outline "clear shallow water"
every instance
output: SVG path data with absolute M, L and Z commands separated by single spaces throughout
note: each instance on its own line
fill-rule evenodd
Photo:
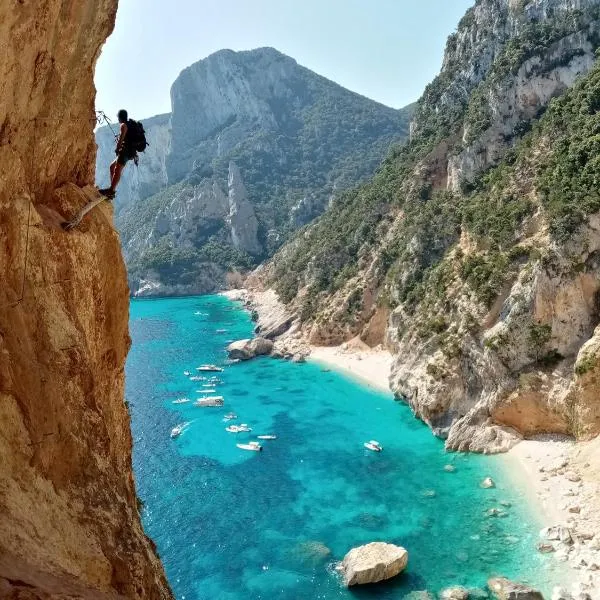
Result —
M 222 297 L 211 297 L 132 301 L 130 326 L 133 343 L 127 365 L 127 389 L 134 439 L 134 467 L 146 530 L 156 543 L 176 597 L 180 600 L 400 598 L 411 590 L 438 590 L 451 585 L 483 587 L 488 577 L 498 574 L 543 586 L 542 558 L 533 550 L 538 528 L 495 458 L 445 453 L 441 444 L 404 404 L 312 363 L 300 365 L 264 358 L 227 366 L 217 392 L 225 397 L 224 408 L 195 408 L 191 404 L 175 405 L 171 401 L 183 396 L 195 400 L 204 382 L 192 382 L 182 373 L 204 363 L 226 364 L 226 342 L 250 336 L 253 326 L 246 312 Z M 342 587 L 330 566 L 355 545 L 381 540 L 400 544 L 410 550 L 408 571 L 390 583 L 349 591 Z M 227 434 L 222 416 L 231 410 L 254 429 L 252 434 Z M 278 440 L 263 442 L 263 453 L 245 452 L 234 445 L 262 433 L 277 433 Z M 190 420 L 191 426 L 175 441 L 168 437 L 172 426 Z M 361 444 L 375 438 L 385 447 L 381 454 L 369 452 Z M 483 490 L 478 484 L 488 474 L 496 480 L 497 489 Z M 493 506 L 507 511 L 503 518 L 485 516 Z M 448 463 L 457 467 L 452 474 L 443 470 Z M 507 509 L 500 502 L 512 502 Z

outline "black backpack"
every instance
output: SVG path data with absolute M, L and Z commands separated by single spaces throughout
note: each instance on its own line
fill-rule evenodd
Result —
M 130 118 L 127 123 L 127 128 L 126 145 L 133 150 L 137 152 L 143 152 L 149 144 L 146 139 L 144 127 L 141 122 L 136 121 Z

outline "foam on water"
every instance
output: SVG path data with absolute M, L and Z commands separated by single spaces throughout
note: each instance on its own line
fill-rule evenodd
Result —
M 183 373 L 205 363 L 226 364 L 225 342 L 251 336 L 253 326 L 246 312 L 224 298 L 214 297 L 132 301 L 131 308 L 132 349 L 127 364 L 127 391 L 134 435 L 134 466 L 146 531 L 156 542 L 177 599 L 205 599 L 398 598 L 412 590 L 437 591 L 452 584 L 483 588 L 488 576 L 502 575 L 544 587 L 544 557 L 534 552 L 538 526 L 495 458 L 445 453 L 442 443 L 400 402 L 314 364 L 294 364 L 267 358 L 226 366 L 216 392 L 226 398 L 223 408 L 200 408 L 171 402 L 183 396 L 195 400 L 203 382 L 190 381 Z M 407 547 L 410 557 L 407 571 L 391 583 L 350 591 L 342 587 L 331 565 L 354 546 L 379 539 Z M 231 410 L 252 427 L 252 433 L 226 433 L 223 416 Z M 265 442 L 261 453 L 238 450 L 236 443 L 274 432 L 279 439 Z M 168 433 L 176 424 L 192 422 L 180 437 L 172 441 Z M 376 438 L 385 447 L 382 453 L 369 452 L 362 443 Z M 492 476 L 498 487 L 484 490 L 479 485 L 484 476 Z M 490 508 L 501 508 L 503 516 L 487 516 Z M 448 463 L 457 467 L 453 473 L 443 470 Z

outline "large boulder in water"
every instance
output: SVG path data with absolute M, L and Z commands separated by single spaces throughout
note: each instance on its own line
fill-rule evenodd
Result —
M 533 588 L 526 585 L 513 582 L 505 578 L 495 578 L 488 580 L 488 587 L 494 596 L 499 600 L 544 600 L 543 595 L 538 591 Z
M 257 356 L 266 355 L 272 353 L 274 343 L 271 341 L 258 336 L 257 338 L 240 340 L 232 343 L 226 348 L 230 359 L 247 360 L 251 359 Z
M 341 566 L 346 586 L 374 583 L 389 579 L 399 574 L 406 568 L 408 560 L 408 552 L 402 547 L 382 542 L 374 542 L 350 550 L 343 559 Z

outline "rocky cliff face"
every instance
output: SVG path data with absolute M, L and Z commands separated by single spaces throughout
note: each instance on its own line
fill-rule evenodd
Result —
M 122 189 L 116 196 L 117 224 L 127 249 L 126 256 L 133 293 L 155 293 L 213 291 L 223 287 L 225 272 L 245 269 L 273 253 L 291 233 L 323 212 L 335 190 L 343 189 L 372 174 L 392 144 L 405 139 L 411 109 L 396 111 L 353 93 L 298 65 L 294 60 L 269 47 L 246 52 L 220 51 L 184 70 L 171 87 L 172 116 L 144 120 L 151 146 L 141 158 L 139 170 L 128 166 Z M 229 190 L 229 198 L 236 198 L 224 220 L 197 236 L 174 237 L 161 225 L 172 204 L 180 202 L 182 191 L 188 196 L 205 195 L 207 187 Z M 97 166 L 99 183 L 103 182 L 113 152 L 111 136 L 105 127 L 96 133 L 100 149 Z M 237 170 L 231 183 L 229 162 L 234 162 Z M 182 228 L 198 229 L 191 221 Z
M 171 598 L 162 567 L 141 527 L 131 466 L 131 438 L 128 415 L 123 396 L 123 367 L 128 348 L 128 298 L 125 271 L 109 204 L 95 210 L 77 231 L 65 233 L 59 224 L 88 201 L 86 194 L 92 195 L 94 150 L 93 126 L 94 104 L 93 68 L 101 46 L 114 25 L 116 0 L 70 2 L 55 0 L 34 3 L 11 1 L 0 4 L 0 103 L 0 218 L 2 237 L 0 248 L 0 453 L 0 593 L 1 597 Z
M 314 344 L 336 344 L 358 335 L 373 344 L 383 341 L 395 355 L 391 381 L 393 390 L 454 449 L 495 452 L 507 449 L 525 435 L 554 430 L 586 438 L 600 433 L 600 420 L 592 396 L 597 393 L 597 343 L 599 271 L 596 257 L 599 204 L 593 183 L 598 174 L 594 149 L 599 73 L 595 65 L 600 13 L 598 0 L 480 0 L 469 10 L 449 40 L 441 74 L 427 88 L 417 107 L 408 146 L 392 154 L 370 184 L 341 196 L 314 226 L 281 250 L 267 269 L 268 278 L 304 322 L 304 330 Z

